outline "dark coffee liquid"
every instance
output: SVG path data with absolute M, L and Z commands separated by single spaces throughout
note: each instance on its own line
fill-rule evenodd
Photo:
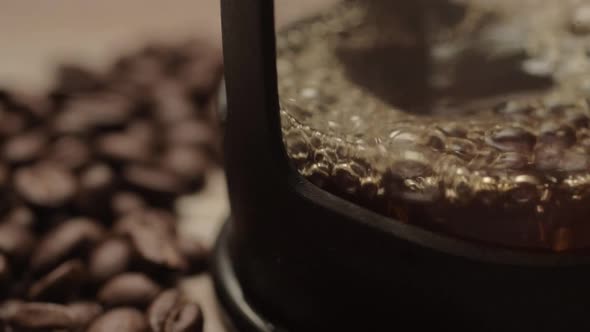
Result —
M 439 232 L 503 246 L 564 251 L 583 249 L 590 245 L 590 111 L 586 98 L 590 91 L 590 64 L 587 53 L 590 48 L 590 8 L 576 1 L 526 0 L 416 1 L 413 5 L 406 1 L 371 0 L 346 2 L 280 33 L 278 37 L 278 68 L 284 138 L 289 156 L 299 171 L 318 186 L 385 215 Z

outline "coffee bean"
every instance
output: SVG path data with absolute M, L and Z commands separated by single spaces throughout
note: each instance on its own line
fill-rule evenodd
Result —
M 2 154 L 3 159 L 12 164 L 16 164 L 18 165 L 34 161 L 41 157 L 41 155 L 46 145 L 46 137 L 40 131 L 32 131 L 18 135 L 11 138 L 3 145 Z
M 76 112 L 82 115 L 85 119 L 86 124 L 89 128 L 96 129 L 110 128 L 110 129 L 123 127 L 132 114 L 133 110 L 131 103 L 127 98 L 116 94 L 101 93 L 90 96 L 86 96 L 70 99 L 65 107 L 64 112 Z
M 0 223 L 0 252 L 7 256 L 10 259 L 19 262 L 25 262 L 31 254 L 35 245 L 35 239 L 30 229 L 21 226 L 15 223 Z
M 113 229 L 120 234 L 129 234 L 140 228 L 146 227 L 155 229 L 163 234 L 175 236 L 176 232 L 177 219 L 173 214 L 165 210 L 150 208 L 137 211 L 126 215 L 118 221 Z
M 116 133 L 118 134 L 110 134 L 100 137 L 97 142 L 97 148 L 100 154 L 109 160 L 127 162 L 129 161 L 134 162 L 144 162 L 149 160 L 151 156 L 151 148 L 147 143 L 139 138 L 126 134 Z
M 536 141 L 536 137 L 524 129 L 517 127 L 506 127 L 493 132 L 486 139 L 487 144 L 499 150 L 510 152 L 510 151 L 517 152 L 521 151 L 523 152 L 527 152 L 533 149 Z
M 24 92 L 25 91 L 12 91 L 6 102 L 7 108 L 11 111 L 22 115 L 27 119 L 29 123 L 39 123 L 40 120 L 45 120 L 51 112 L 53 106 L 50 100 L 45 95 L 37 94 L 37 95 Z
M 175 237 L 171 230 L 174 224 L 169 224 L 160 217 L 150 215 L 150 213 L 142 212 L 141 215 L 133 214 L 119 221 L 115 228 L 116 232 L 129 237 L 135 249 L 143 260 L 147 263 L 154 266 L 174 270 L 185 270 L 187 264 L 177 245 Z
M 202 184 L 204 174 L 209 166 L 209 159 L 203 150 L 192 146 L 183 146 L 177 145 L 169 148 L 164 154 L 162 158 L 162 167 L 187 179 L 191 179 L 193 182 Z
M 18 303 L 5 318 L 8 323 L 18 329 L 31 329 L 43 331 L 50 331 L 56 329 L 61 329 L 70 330 L 75 327 L 75 322 L 67 307 L 63 305 L 39 302 Z
M 222 58 L 221 53 L 216 47 L 206 46 L 208 42 L 200 41 L 192 41 L 186 48 L 187 55 L 193 60 L 178 68 L 177 71 L 179 78 L 197 98 L 207 96 L 214 92 L 221 80 L 222 72 Z
M 164 332 L 202 332 L 204 323 L 203 314 L 200 306 L 194 303 L 188 303 L 176 308 L 173 312 L 167 319 L 165 325 Z
M 11 137 L 23 131 L 27 125 L 27 122 L 25 118 L 22 114 L 14 112 L 10 112 L 3 110 L 0 106 L 0 136 L 7 137 Z
M 74 302 L 68 304 L 67 307 L 69 313 L 72 317 L 75 323 L 75 325 L 79 331 L 85 331 L 85 328 L 99 316 L 103 313 L 103 309 L 101 305 L 97 303 L 93 302 Z
M 143 200 L 139 195 L 132 192 L 119 192 L 114 194 L 112 198 L 111 207 L 115 214 L 119 216 L 123 216 L 130 213 L 138 212 L 146 208 L 146 204 Z
M 153 204 L 161 204 L 161 206 L 170 206 L 178 195 L 187 191 L 187 183 L 180 177 L 170 172 L 163 169 L 149 166 L 139 165 L 129 165 L 123 169 L 122 175 L 128 185 L 133 189 L 142 193 L 147 200 Z
M 160 123 L 167 124 L 177 123 L 187 119 L 194 115 L 194 108 L 186 93 L 185 87 L 174 81 L 170 80 L 166 80 L 158 84 L 155 88 L 153 94 L 155 105 L 155 117 Z
M 136 87 L 145 90 L 161 81 L 165 74 L 161 64 L 158 60 L 150 56 L 139 56 L 137 57 L 129 57 L 120 59 L 113 67 L 113 76 L 114 76 L 123 81 L 128 85 Z
M 191 237 L 185 236 L 179 236 L 177 240 L 180 251 L 184 257 L 188 264 L 189 270 L 190 272 L 195 273 L 202 272 L 206 268 L 209 255 L 209 249 L 200 241 Z
M 22 168 L 17 170 L 14 176 L 14 182 L 15 188 L 20 196 L 26 201 L 32 205 L 47 208 L 56 208 L 64 205 L 72 199 L 77 189 L 77 184 L 75 179 L 71 173 L 63 168 L 50 163 L 42 163 L 30 167 Z
M 191 121 L 184 121 L 170 126 L 166 134 L 166 140 L 171 144 L 196 145 L 206 147 L 210 146 L 216 142 L 217 137 L 210 124 L 197 120 L 193 120 Z
M 151 121 L 145 120 L 134 120 L 128 127 L 125 133 L 131 137 L 135 140 L 142 142 L 147 145 L 150 145 L 154 143 L 155 139 L 158 135 L 158 129 L 155 124 Z
M 31 268 L 35 271 L 42 271 L 53 267 L 74 254 L 81 255 L 104 237 L 105 230 L 94 221 L 86 218 L 76 218 L 67 221 L 56 227 L 43 237 L 37 247 L 31 259 Z
M 70 64 L 62 64 L 57 69 L 57 84 L 55 91 L 61 94 L 71 95 L 75 95 L 83 93 L 95 92 L 96 91 L 103 87 L 104 83 L 103 79 L 96 73 L 91 71 L 87 68 L 78 65 Z
M 67 300 L 72 296 L 76 294 L 81 284 L 85 274 L 85 268 L 80 260 L 71 260 L 63 263 L 50 272 L 32 285 L 28 294 L 29 298 L 36 300 L 60 302 Z
M 92 126 L 91 122 L 88 116 L 84 114 L 78 110 L 70 107 L 63 110 L 59 113 L 56 116 L 52 121 L 52 128 L 56 133 L 60 134 L 71 135 L 73 134 L 86 135 L 91 132 Z
M 91 157 L 91 153 L 87 145 L 81 140 L 77 138 L 68 136 L 59 139 L 52 145 L 48 159 L 52 162 L 56 163 L 68 169 L 77 170 L 89 163 Z
M 25 228 L 29 229 L 33 229 L 36 223 L 36 218 L 33 212 L 27 207 L 23 205 L 16 205 L 7 213 L 2 222 L 9 223 Z
M 142 308 L 147 306 L 158 294 L 161 290 L 159 286 L 143 274 L 137 273 L 127 273 L 116 276 L 105 284 L 99 291 L 97 296 L 100 302 L 107 306 L 132 306 Z
M 0 321 L 4 322 L 15 315 L 18 309 L 23 303 L 23 301 L 19 299 L 9 299 L 2 301 L 0 304 Z
M 112 192 L 115 188 L 116 184 L 115 176 L 111 168 L 104 164 L 94 164 L 85 169 L 81 174 L 79 180 L 79 193 L 76 200 L 77 205 L 84 214 L 98 218 L 103 220 L 107 220 L 111 218 L 109 202 Z
M 139 310 L 131 308 L 118 308 L 109 311 L 95 319 L 93 323 L 88 328 L 87 332 L 148 332 L 149 330 L 145 317 Z
M 165 331 L 165 325 L 168 318 L 178 306 L 182 306 L 183 302 L 180 292 L 176 289 L 170 289 L 165 291 L 164 291 L 152 302 L 147 311 L 148 322 L 152 331 L 157 332 Z
M 133 256 L 131 245 L 125 239 L 117 238 L 111 238 L 96 246 L 89 257 L 89 274 L 92 280 L 96 282 L 103 282 L 125 272 L 131 264 Z
M 0 254 L 0 290 L 4 290 L 8 288 L 11 280 L 11 277 L 12 273 L 9 261 L 6 257 L 5 255 Z

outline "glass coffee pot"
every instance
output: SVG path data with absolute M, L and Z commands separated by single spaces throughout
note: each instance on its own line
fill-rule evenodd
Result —
M 235 325 L 244 331 L 389 330 L 409 324 L 415 328 L 442 326 L 462 331 L 539 330 L 590 327 L 585 314 L 590 301 L 588 252 L 590 240 L 590 2 L 571 0 L 449 0 L 415 1 L 359 0 L 335 1 L 285 28 L 275 29 L 274 11 L 287 2 L 222 0 L 228 110 L 226 138 L 226 164 L 232 214 L 218 242 L 215 266 L 216 285 L 224 306 Z

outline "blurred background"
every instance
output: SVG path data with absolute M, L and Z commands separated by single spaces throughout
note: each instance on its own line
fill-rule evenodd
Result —
M 55 80 L 57 66 L 61 64 L 76 64 L 99 72 L 107 70 L 118 57 L 132 52 L 152 43 L 172 44 L 194 38 L 207 40 L 221 56 L 221 41 L 219 0 L 178 0 L 172 1 L 150 0 L 112 0 L 90 1 L 68 0 L 36 1 L 28 0 L 0 0 L 0 87 L 32 94 L 44 94 Z M 180 232 L 202 239 L 210 246 L 213 242 L 218 228 L 229 212 L 226 196 L 223 170 L 217 169 L 207 174 L 206 187 L 197 194 L 179 199 L 177 211 L 181 217 Z M 193 297 L 201 303 L 205 312 L 205 332 L 224 331 L 219 318 L 210 281 L 207 274 L 188 279 L 185 286 Z M 315 8 L 335 1 L 331 0 L 278 0 L 277 20 L 281 26 Z

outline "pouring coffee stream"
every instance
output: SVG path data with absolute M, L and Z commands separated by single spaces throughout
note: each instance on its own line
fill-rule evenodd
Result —
M 589 9 L 578 1 L 445 1 L 404 3 L 375 0 L 370 2 L 348 1 L 312 19 L 279 33 L 277 41 L 279 85 L 284 139 L 289 156 L 300 173 L 320 187 L 385 215 L 438 232 L 495 245 L 541 250 L 568 251 L 584 249 L 590 245 L 590 110 L 587 100 L 590 87 L 590 63 L 587 58 Z M 390 12 L 402 13 L 392 18 Z

